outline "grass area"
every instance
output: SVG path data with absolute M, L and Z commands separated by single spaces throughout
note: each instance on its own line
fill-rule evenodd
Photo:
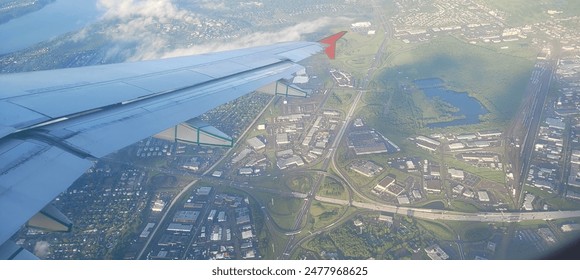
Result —
M 318 230 L 327 226 L 334 222 L 346 211 L 347 207 L 344 207 L 316 201 L 312 203 L 309 213 L 309 219 L 308 223 L 306 227 L 311 229 L 310 231 Z
M 372 93 L 366 99 L 369 114 L 379 118 L 388 125 L 392 124 L 387 130 L 383 124 L 381 131 L 386 132 L 392 130 L 393 126 L 404 127 L 397 129 L 405 131 L 407 135 L 412 131 L 423 128 L 422 124 L 424 116 L 433 117 L 431 109 L 423 108 L 426 102 L 421 102 L 417 98 L 413 99 L 404 88 L 412 86 L 412 80 L 436 77 L 443 79 L 449 88 L 461 92 L 467 92 L 481 102 L 490 112 L 491 117 L 486 117 L 484 121 L 500 124 L 504 124 L 512 118 L 521 100 L 522 95 L 530 75 L 534 60 L 499 53 L 493 50 L 465 43 L 453 37 L 442 37 L 416 47 L 416 48 L 393 55 L 386 68 L 376 79 L 382 83 L 383 90 Z M 390 108 L 384 106 L 390 98 Z
M 288 240 L 288 236 L 276 233 L 268 232 L 260 237 L 260 251 L 263 255 L 263 259 L 271 259 L 269 260 L 275 259 L 279 256 L 281 251 L 283 251 L 286 244 Z
M 270 172 L 271 176 L 270 177 L 266 176 L 248 177 L 244 180 L 248 182 L 248 184 L 253 186 L 266 188 L 288 192 L 293 191 L 286 182 L 286 176 L 284 176 L 282 172 L 280 172 L 275 167 L 274 170 Z
M 337 48 L 340 52 L 336 60 L 332 63 L 334 67 L 341 69 L 347 69 L 355 76 L 360 77 L 366 73 L 369 65 L 371 65 L 375 55 L 381 44 L 384 38 L 384 32 L 377 32 L 377 34 L 373 36 L 352 32 L 348 32 L 338 43 Z
M 457 200 L 453 200 L 451 203 L 452 210 L 456 211 L 472 213 L 475 213 L 480 211 L 476 206 L 471 203 L 463 201 Z
M 433 234 L 437 239 L 444 240 L 452 240 L 456 239 L 452 231 L 445 225 L 437 222 L 417 219 L 417 225 L 424 230 L 429 232 Z
M 323 182 L 318 192 L 318 195 L 322 195 L 321 196 L 333 198 L 345 200 L 348 199 L 348 193 L 342 183 L 337 181 L 334 179 L 329 177 L 325 177 Z
M 295 217 L 304 202 L 302 199 L 298 199 L 285 197 L 279 197 L 271 194 L 258 192 L 253 192 L 254 197 L 259 200 L 261 205 L 265 206 L 267 210 L 270 215 L 274 220 L 274 222 L 284 229 L 291 230 L 294 225 L 295 221 Z
M 301 176 L 297 176 L 291 177 L 286 179 L 286 185 L 292 190 L 297 192 L 306 193 L 310 191 L 312 187 L 312 178 L 308 175 L 299 175 Z
M 445 224 L 454 230 L 460 236 L 462 241 L 471 242 L 483 241 L 488 240 L 492 237 L 493 232 L 492 228 L 488 223 L 472 222 L 445 221 Z
M 498 53 L 515 57 L 518 57 L 530 60 L 535 60 L 537 56 L 538 52 L 538 48 L 532 45 L 532 39 L 519 39 L 521 40 L 510 42 L 503 42 L 499 44 L 492 43 L 484 44 L 478 44 L 477 46 L 491 50 Z
M 337 88 L 329 93 L 330 95 L 324 107 L 329 109 L 336 110 L 340 110 L 345 113 L 351 105 L 356 93 L 353 89 L 347 89 Z

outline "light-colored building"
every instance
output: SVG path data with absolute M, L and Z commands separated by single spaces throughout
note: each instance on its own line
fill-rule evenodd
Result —
M 440 180 L 425 180 L 424 183 L 424 189 L 426 192 L 433 193 L 439 193 L 442 191 L 441 182 Z
M 199 196 L 205 196 L 209 195 L 212 190 L 212 187 L 201 187 L 196 190 L 196 194 Z
M 248 239 L 253 237 L 253 234 L 251 230 L 246 230 L 241 233 L 242 239 Z
M 381 180 L 373 189 L 378 192 L 381 193 L 387 191 L 387 188 L 395 184 L 395 178 L 388 176 L 387 176 Z
M 289 144 L 289 138 L 287 133 L 281 133 L 276 135 L 276 143 L 279 145 Z
M 250 145 L 253 149 L 257 151 L 262 149 L 266 147 L 265 143 L 261 141 L 258 137 L 253 137 L 247 140 L 248 145 Z
M 485 191 L 478 191 L 478 197 L 479 201 L 484 202 L 489 202 L 490 200 L 488 193 Z
M 161 212 L 164 208 L 166 204 L 163 200 L 158 199 L 158 200 L 155 201 L 153 206 L 152 209 L 153 212 Z
M 194 225 L 190 224 L 171 223 L 170 223 L 167 229 L 168 231 L 181 232 L 191 232 L 192 228 L 193 230 L 193 226 Z
M 191 224 L 195 223 L 200 213 L 201 212 L 195 211 L 191 211 L 188 210 L 184 211 L 177 211 L 173 218 L 173 222 L 178 223 L 186 223 Z
M 436 140 L 423 136 L 418 136 L 416 139 L 416 140 L 426 142 L 433 145 L 438 146 L 440 145 L 440 142 Z
M 579 231 L 580 231 L 580 224 L 565 224 L 561 226 L 561 230 L 564 232 Z
M 465 188 L 463 185 L 460 184 L 456 185 L 456 186 L 452 188 L 452 192 L 456 194 L 461 194 Z
M 244 167 L 246 168 L 240 168 L 239 170 L 239 174 L 242 175 L 251 175 L 253 174 L 253 170 L 254 169 L 250 168 Z
M 464 171 L 456 169 L 450 168 L 449 167 L 448 172 L 451 177 L 451 178 L 459 180 L 464 180 Z
M 531 211 L 534 210 L 532 205 L 533 201 L 535 198 L 535 196 L 531 194 L 526 194 L 524 200 L 523 205 L 523 209 L 527 211 Z
M 449 144 L 449 149 L 452 150 L 462 149 L 466 146 L 462 143 L 460 142 L 457 142 Z
M 470 189 L 466 189 L 463 193 L 463 196 L 467 198 L 473 198 L 475 197 L 475 193 L 471 190 Z
M 397 196 L 397 202 L 401 205 L 405 205 L 410 204 L 410 201 L 407 195 L 399 195 L 401 196 Z
M 449 259 L 449 256 L 448 255 L 439 245 L 435 244 L 424 249 L 430 259 L 435 260 L 445 260 Z
M 304 165 L 304 162 L 302 158 L 298 155 L 292 155 L 291 157 L 287 158 L 278 158 L 277 160 L 277 164 L 278 168 L 282 170 L 294 165 L 299 167 Z

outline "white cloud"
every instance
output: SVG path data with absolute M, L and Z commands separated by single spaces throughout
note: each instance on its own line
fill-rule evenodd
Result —
M 334 18 L 324 17 L 313 21 L 300 23 L 290 27 L 274 32 L 257 32 L 242 36 L 229 43 L 217 42 L 193 46 L 189 48 L 178 49 L 166 52 L 157 57 L 173 57 L 187 55 L 191 55 L 209 52 L 221 51 L 248 47 L 271 44 L 279 42 L 302 40 L 304 35 L 316 32 L 338 23 L 350 21 L 350 19 L 342 18 Z
M 224 1 L 208 0 L 202 0 L 200 4 L 201 7 L 206 9 L 215 10 L 229 10 Z
M 34 255 L 42 259 L 47 257 L 50 251 L 50 245 L 48 242 L 44 241 L 40 241 L 36 243 L 34 247 Z
M 258 32 L 242 35 L 228 42 L 218 41 L 185 48 L 175 49 L 171 41 L 171 35 L 159 31 L 165 28 L 171 28 L 175 24 L 193 25 L 202 23 L 195 13 L 179 8 L 173 4 L 171 0 L 99 0 L 98 5 L 104 12 L 103 19 L 109 22 L 110 26 L 105 33 L 117 46 L 110 51 L 110 56 L 124 56 L 131 60 L 140 60 L 187 55 L 241 48 L 287 41 L 301 40 L 304 35 L 326 29 L 330 26 L 344 23 L 350 19 L 324 17 L 312 21 L 299 23 L 293 26 L 274 32 Z M 202 0 L 200 5 L 219 9 L 223 2 Z M 123 53 L 114 53 L 119 50 Z

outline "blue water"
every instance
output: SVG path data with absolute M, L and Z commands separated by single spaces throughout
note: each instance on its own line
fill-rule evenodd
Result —
M 432 100 L 436 97 L 445 102 L 459 109 L 457 112 L 452 113 L 452 115 L 460 118 L 452 121 L 433 123 L 426 125 L 430 128 L 442 128 L 452 126 L 478 124 L 480 121 L 480 116 L 488 113 L 488 110 L 476 99 L 468 95 L 467 92 L 458 92 L 447 89 L 444 81 L 437 78 L 433 78 L 414 81 L 415 85 L 423 91 L 428 98 Z
M 88 24 L 97 20 L 101 13 L 96 6 L 97 0 L 58 0 L 37 11 L 33 12 L 0 25 L 0 54 L 12 52 L 26 48 L 43 41 L 49 40 L 69 32 L 79 30 Z

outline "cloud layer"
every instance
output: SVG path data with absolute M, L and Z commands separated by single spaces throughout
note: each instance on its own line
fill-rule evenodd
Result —
M 103 19 L 111 24 L 105 32 L 106 36 L 117 45 L 110 50 L 111 55 L 115 55 L 125 57 L 129 60 L 139 60 L 190 55 L 215 51 L 219 51 L 274 43 L 278 42 L 300 40 L 304 35 L 326 29 L 332 24 L 341 23 L 349 19 L 324 17 L 308 22 L 302 22 L 275 32 L 257 32 L 239 36 L 225 43 L 216 39 L 215 42 L 202 44 L 184 48 L 176 48 L 171 40 L 176 33 L 170 34 L 174 25 L 189 26 L 201 24 L 203 16 L 198 15 L 188 10 L 180 9 L 170 0 L 98 0 L 98 7 L 104 11 Z M 221 9 L 223 2 L 211 7 Z M 202 8 L 212 2 L 203 2 Z
M 218 42 L 198 45 L 187 48 L 178 49 L 164 53 L 159 57 L 171 57 L 187 55 L 191 55 L 209 52 L 222 51 L 241 48 L 278 43 L 276 42 L 294 41 L 301 40 L 305 34 L 313 33 L 325 28 L 336 22 L 336 19 L 325 17 L 309 22 L 300 23 L 290 27 L 274 32 L 257 32 L 242 36 L 228 43 Z

